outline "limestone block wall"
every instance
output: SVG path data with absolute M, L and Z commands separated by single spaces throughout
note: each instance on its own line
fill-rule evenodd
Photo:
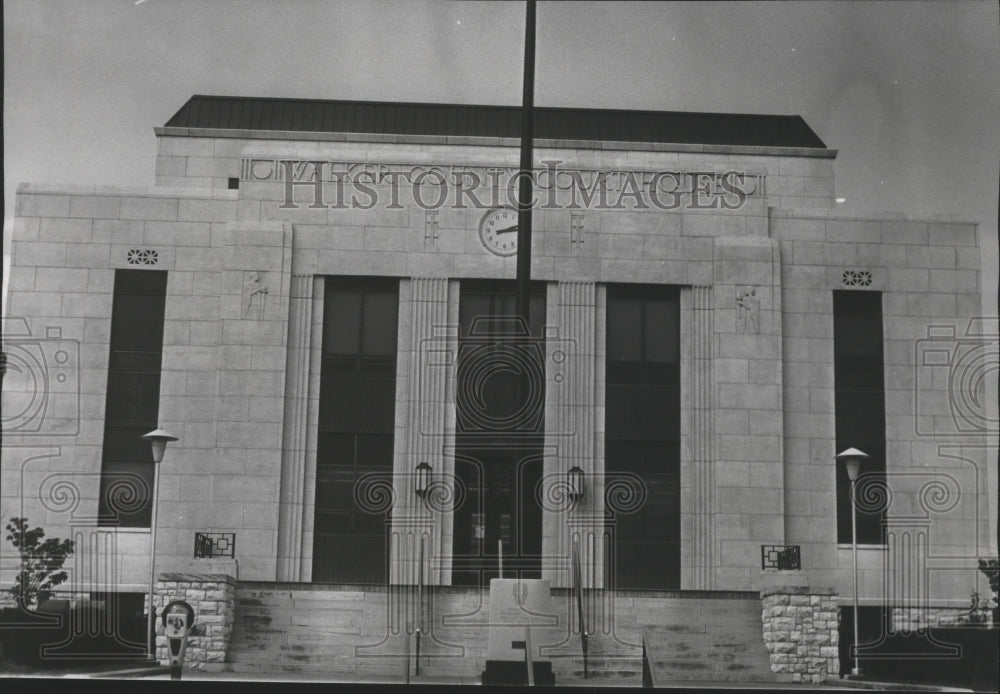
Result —
M 406 136 L 397 136 L 392 143 L 362 134 L 330 135 L 311 133 L 296 134 L 297 141 L 266 132 L 206 130 L 156 127 L 157 149 L 155 176 L 156 185 L 222 190 L 228 188 L 229 179 L 242 177 L 241 160 L 247 157 L 275 157 L 308 160 L 336 157 L 349 162 L 380 161 L 387 154 L 405 157 L 394 160 L 421 164 L 453 161 L 464 164 L 474 158 L 491 160 L 488 164 L 516 166 L 518 141 L 474 138 L 416 138 L 408 145 Z M 828 208 L 833 204 L 834 192 L 833 166 L 835 150 L 794 150 L 775 148 L 674 146 L 616 143 L 617 150 L 609 149 L 608 143 L 575 141 L 539 140 L 535 143 L 536 161 L 557 161 L 584 167 L 600 165 L 617 166 L 629 164 L 641 169 L 746 171 L 766 173 L 766 193 L 773 204 L 783 207 Z M 438 152 L 429 152 L 431 143 Z
M 801 586 L 772 586 L 761 590 L 763 633 L 764 642 L 770 654 L 772 671 L 794 682 L 818 683 L 839 673 L 839 614 L 836 595 L 832 589 L 812 588 Z
M 184 600 L 195 610 L 195 625 L 199 625 L 201 635 L 189 636 L 185 659 L 185 669 L 205 671 L 207 664 L 219 664 L 225 662 L 234 623 L 236 602 L 236 583 L 234 577 L 226 574 L 163 573 L 158 575 L 154 601 L 157 616 L 156 627 L 156 656 L 161 664 L 169 664 L 168 643 L 160 616 L 168 603 L 174 600 Z
M 783 429 L 781 269 L 778 248 L 770 239 L 755 236 L 715 238 L 714 250 L 715 282 L 712 291 L 712 406 L 715 512 L 712 522 L 713 539 L 718 556 L 712 589 L 735 590 L 758 587 L 760 546 L 764 544 L 783 544 L 785 538 L 784 513 Z
M 48 536 L 79 537 L 70 580 L 79 580 L 80 590 L 116 589 L 139 592 L 148 574 L 148 529 L 96 528 L 114 276 L 115 269 L 167 270 L 168 280 L 160 411 L 180 413 L 166 427 L 183 440 L 172 446 L 161 469 L 160 500 L 173 511 L 164 514 L 157 545 L 162 556 L 190 560 L 194 529 L 205 529 L 201 522 L 207 508 L 196 493 L 206 490 L 205 476 L 187 482 L 185 474 L 204 475 L 206 455 L 198 449 L 214 446 L 214 378 L 205 378 L 203 372 L 214 370 L 215 328 L 212 297 L 216 296 L 210 239 L 236 211 L 236 192 L 94 186 L 53 186 L 26 184 L 19 187 L 12 250 L 11 283 L 4 332 L 12 367 L 3 383 L 4 430 L 0 509 L 3 518 L 21 514 L 45 529 Z M 114 561 L 90 561 L 89 550 L 99 548 Z M 0 579 L 3 584 L 9 556 L 4 550 Z M 23 364 L 25 379 L 10 377 Z
M 996 341 L 996 323 L 980 320 L 980 262 L 976 225 L 944 220 L 912 220 L 901 217 L 837 218 L 832 213 L 772 209 L 769 233 L 780 244 L 783 336 L 785 493 L 785 542 L 802 546 L 803 571 L 822 571 L 840 594 L 852 593 L 852 561 L 850 544 L 837 544 L 836 527 L 833 296 L 834 290 L 882 292 L 889 536 L 886 545 L 862 545 L 859 554 L 861 604 L 927 605 L 949 600 L 967 601 L 970 589 L 988 592 L 985 577 L 978 573 L 976 559 L 996 542 L 990 519 L 997 502 L 985 447 L 987 424 L 982 383 L 990 367 L 983 356 Z
M 235 532 L 244 576 L 274 578 L 275 572 L 289 312 L 291 227 L 280 222 L 238 222 L 238 191 L 25 185 L 19 188 L 8 314 L 15 322 L 5 324 L 5 348 L 18 366 L 22 361 L 32 378 L 5 378 L 3 400 L 5 423 L 0 505 L 1 516 L 24 515 L 52 536 L 80 538 L 70 577 L 81 590 L 115 589 L 142 593 L 148 573 L 149 528 L 97 527 L 109 341 L 115 269 L 168 271 L 159 411 L 159 424 L 179 437 L 160 465 L 157 569 L 182 570 L 191 562 L 194 532 Z M 4 584 L 9 555 L 3 551 L 0 580 Z M 113 560 L 90 561 L 91 550 Z

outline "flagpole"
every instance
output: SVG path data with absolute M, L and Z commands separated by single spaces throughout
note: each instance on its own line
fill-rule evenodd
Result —
M 518 208 L 517 255 L 517 311 L 527 325 L 529 318 L 529 293 L 531 250 L 532 216 L 531 203 L 533 191 L 532 179 L 533 169 L 533 111 L 535 44 L 535 0 L 526 0 L 526 20 L 522 108 Z

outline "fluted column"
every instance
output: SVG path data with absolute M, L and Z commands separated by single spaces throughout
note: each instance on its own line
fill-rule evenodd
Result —
M 601 540 L 603 529 L 603 503 L 602 486 L 597 479 L 604 469 L 596 470 L 596 437 L 599 421 L 603 423 L 603 410 L 596 399 L 597 325 L 596 285 L 592 282 L 569 281 L 550 285 L 547 301 L 546 372 L 546 451 L 542 494 L 544 575 L 555 586 L 569 586 L 573 535 L 579 536 L 584 583 L 592 587 L 600 582 Z M 566 495 L 567 470 L 578 465 L 585 474 L 585 496 L 580 502 L 572 502 Z M 584 522 L 584 517 L 599 517 L 597 524 Z
M 686 589 L 712 589 L 715 563 L 713 518 L 715 510 L 712 359 L 713 333 L 712 286 L 695 286 L 681 291 L 682 359 L 682 440 L 681 483 L 682 553 L 682 587 Z
M 312 327 L 313 277 L 309 275 L 293 275 L 290 284 L 290 304 L 288 322 L 288 344 L 286 361 L 285 400 L 282 447 L 277 558 L 277 581 L 301 581 L 301 565 L 306 456 L 306 450 L 310 347 Z
M 420 538 L 424 539 L 424 582 L 433 584 L 447 583 L 450 575 L 450 542 L 443 542 L 452 535 L 454 485 L 453 470 L 445 465 L 444 448 L 446 432 L 447 386 L 456 362 L 457 345 L 453 339 L 454 326 L 449 327 L 449 281 L 444 278 L 411 278 L 407 297 L 401 290 L 399 371 L 397 375 L 396 432 L 396 452 L 394 458 L 394 473 L 397 495 L 392 514 L 391 545 L 391 579 L 393 583 L 417 583 Z M 415 467 L 422 462 L 428 463 L 432 469 L 431 491 L 424 499 L 417 496 L 413 487 Z

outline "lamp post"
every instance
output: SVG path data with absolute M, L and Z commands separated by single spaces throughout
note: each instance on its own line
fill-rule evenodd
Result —
M 167 443 L 171 441 L 178 441 L 177 437 L 162 429 L 156 429 L 140 437 L 150 442 L 151 446 L 154 465 L 154 479 L 152 493 L 152 511 L 150 531 L 150 559 L 149 598 L 147 632 L 147 652 L 150 658 L 155 659 L 154 615 L 155 559 L 157 524 L 158 481 L 160 472 L 160 467 L 165 451 Z
M 856 677 L 862 674 L 859 664 L 858 649 L 859 636 L 858 581 L 857 545 L 856 522 L 856 500 L 855 495 L 857 478 L 861 463 L 870 457 L 867 454 L 855 448 L 851 447 L 836 455 L 835 459 L 843 461 L 850 481 L 851 520 L 852 534 L 853 576 L 854 589 L 853 594 L 853 610 L 854 614 L 853 621 L 854 643 L 854 666 L 851 671 L 851 675 Z

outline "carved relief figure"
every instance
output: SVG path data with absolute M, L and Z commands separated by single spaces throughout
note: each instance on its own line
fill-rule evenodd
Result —
M 262 319 L 264 314 L 266 300 L 269 290 L 265 283 L 265 273 L 257 271 L 248 273 L 248 278 L 245 282 L 244 291 L 243 317 Z
M 748 334 L 759 334 L 759 301 L 756 297 L 756 289 L 752 287 L 746 287 L 737 291 L 736 301 L 737 307 L 737 326 L 739 331 Z

